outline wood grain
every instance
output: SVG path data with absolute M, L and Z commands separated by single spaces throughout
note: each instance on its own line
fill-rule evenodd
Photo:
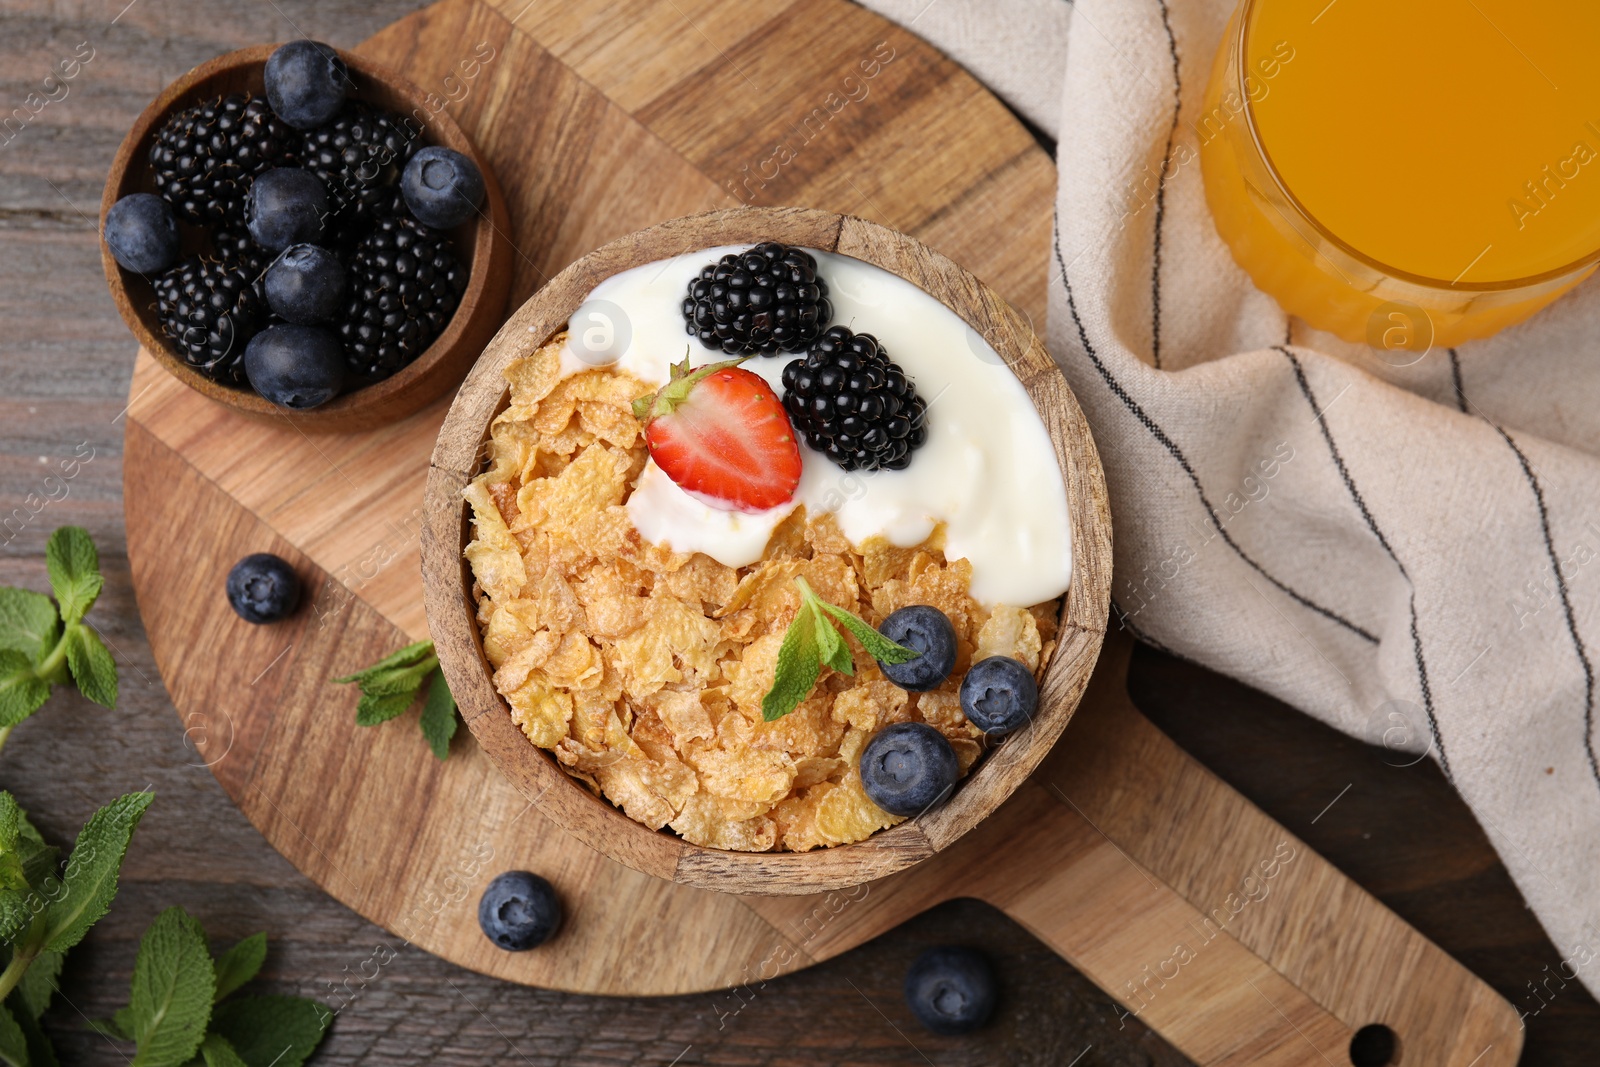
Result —
M 435 448 L 424 501 L 423 576 L 429 623 L 445 673 L 474 735 L 509 779 L 550 818 L 587 845 L 642 872 L 700 888 L 742 893 L 815 893 L 841 889 L 891 874 L 940 852 L 994 811 L 1041 761 L 1065 728 L 1093 670 L 1109 606 L 1111 563 L 1110 514 L 1101 466 L 1088 426 L 1060 371 L 1019 315 L 977 278 L 912 238 L 859 218 L 806 209 L 744 207 L 677 219 L 619 238 L 570 265 L 515 313 L 491 343 L 452 404 Z M 493 671 L 483 651 L 471 576 L 461 556 L 473 533 L 461 492 L 480 466 L 492 419 L 510 403 L 504 373 L 513 361 L 531 353 L 559 330 L 597 284 L 619 272 L 710 248 L 775 239 L 852 256 L 905 278 L 953 310 L 985 337 L 1022 381 L 1054 444 L 1072 523 L 1073 573 L 1063 610 L 1058 645 L 1041 681 L 1040 712 L 1031 727 L 989 754 L 946 803 L 860 842 L 803 853 L 744 853 L 701 847 L 673 834 L 644 827 L 575 782 L 548 753 L 528 744 L 492 682 Z
M 65 101 L 50 106 L 0 154 L 0 305 L 8 327 L 0 337 L 0 517 L 33 516 L 0 536 L 0 583 L 46 589 L 42 547 L 51 527 L 70 522 L 88 525 L 102 551 L 108 586 L 90 619 L 112 643 L 123 677 L 123 702 L 114 715 L 66 694 L 14 734 L 0 758 L 0 784 L 16 793 L 53 841 L 64 844 L 96 805 L 120 791 L 153 783 L 159 798 L 136 838 L 116 905 L 69 961 L 63 993 L 46 1020 L 67 1064 L 125 1065 L 125 1055 L 85 1025 L 125 1003 L 138 935 L 160 909 L 181 902 L 221 945 L 264 928 L 273 941 L 261 991 L 318 996 L 341 1011 L 316 1064 L 443 1064 L 456 1067 L 502 1061 L 604 1067 L 620 1064 L 885 1065 L 1027 1064 L 1179 1064 L 1188 1062 L 1022 929 L 988 906 L 970 900 L 941 905 L 840 956 L 790 976 L 717 994 L 643 998 L 592 997 L 498 982 L 408 947 L 327 896 L 263 841 L 197 760 L 161 684 L 133 604 L 121 519 L 122 413 L 131 391 L 127 332 L 104 290 L 93 217 L 111 155 L 143 104 L 191 65 L 233 47 L 306 34 L 347 47 L 405 13 L 415 0 L 141 3 L 107 26 L 124 5 L 75 7 L 20 0 L 0 15 L 0 94 L 17 107 L 53 63 L 86 38 L 99 50 Z M 1561 1067 L 1591 1063 L 1600 1007 L 1577 983 L 1550 980 L 1561 955 L 1547 940 L 1466 808 L 1431 763 L 1396 769 L 1375 751 L 1259 693 L 1185 662 L 1139 648 L 1131 673 L 1137 704 L 1191 752 L 1526 1011 L 1528 1063 Z M 995 1024 L 965 1038 L 936 1038 L 919 1031 L 899 998 L 903 970 L 922 947 L 956 940 L 982 946 L 996 965 L 1003 996 Z M 95 455 L 60 498 L 40 509 L 45 474 L 82 444 Z M 355 977 L 379 944 L 399 953 L 375 981 Z M 699 42 L 688 24 L 671 13 L 655 25 Z M 614 234 L 574 243 L 574 255 Z M 169 530 L 184 537 L 183 515 L 173 515 Z
M 438 94 L 426 94 L 393 69 L 352 53 L 344 57 L 356 87 L 351 97 L 415 119 L 427 140 L 471 157 L 484 176 L 485 196 L 479 217 L 456 228 L 450 238 L 470 276 L 458 306 L 442 334 L 410 364 L 387 379 L 345 393 L 312 410 L 286 411 L 247 388 L 226 385 L 202 375 L 167 347 L 156 313 L 151 279 L 120 267 L 107 248 L 102 248 L 102 263 L 114 303 L 142 345 L 176 379 L 221 405 L 267 421 L 287 422 L 309 432 L 350 432 L 377 429 L 418 410 L 456 385 L 499 324 L 509 287 L 510 223 L 497 175 L 448 112 Z M 230 52 L 203 63 L 169 85 L 140 114 L 114 156 L 101 200 L 101 227 L 112 206 L 125 195 L 156 190 L 147 160 L 158 130 L 170 115 L 235 91 L 262 95 L 262 70 L 275 45 L 265 43 Z

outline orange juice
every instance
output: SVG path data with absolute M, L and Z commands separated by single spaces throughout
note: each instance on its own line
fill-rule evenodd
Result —
M 1288 311 L 1347 340 L 1417 350 L 1487 335 L 1534 312 L 1586 277 L 1600 259 L 1600 66 L 1592 56 L 1600 40 L 1600 5 L 1590 0 L 1246 0 L 1235 14 L 1216 59 L 1199 132 L 1207 196 L 1217 226 L 1241 266 Z

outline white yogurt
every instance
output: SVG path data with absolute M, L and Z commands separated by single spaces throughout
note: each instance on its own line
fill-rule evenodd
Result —
M 857 545 L 877 534 L 902 547 L 917 545 L 944 523 L 946 558 L 967 558 L 972 568 L 971 594 L 979 603 L 1024 606 L 1046 601 L 1066 592 L 1071 576 L 1071 544 L 1064 482 L 1047 432 L 1024 389 L 991 346 L 946 306 L 909 282 L 870 264 L 842 255 L 813 250 L 833 304 L 833 322 L 876 336 L 927 402 L 928 439 L 905 471 L 845 472 L 800 442 L 804 470 L 794 500 L 759 514 L 717 510 L 679 488 L 652 462 L 647 464 L 626 506 L 641 536 L 681 552 L 703 552 L 727 566 L 745 566 L 760 559 L 773 528 L 801 503 L 812 514 L 832 512 L 843 534 Z M 625 271 L 600 283 L 572 319 L 568 345 L 561 356 L 564 376 L 606 364 L 649 383 L 662 384 L 687 352 L 694 366 L 726 358 L 703 347 L 686 333 L 680 307 L 690 281 L 703 265 L 744 246 L 704 250 Z M 796 356 L 754 357 L 742 365 L 762 376 L 782 396 L 781 369 Z

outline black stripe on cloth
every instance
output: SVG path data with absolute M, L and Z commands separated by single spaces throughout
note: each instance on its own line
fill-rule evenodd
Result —
M 1462 375 L 1459 357 L 1456 349 L 1452 347 L 1447 350 L 1449 358 L 1456 401 L 1458 409 L 1461 413 L 1467 413 L 1468 409 L 1467 401 L 1465 397 Z
M 1167 0 L 1158 0 L 1162 20 L 1169 46 L 1173 78 L 1173 117 L 1167 136 L 1156 192 L 1152 270 L 1151 279 L 1152 309 L 1152 359 L 1154 367 L 1161 369 L 1161 308 L 1160 285 L 1165 186 L 1181 110 L 1181 82 L 1179 57 L 1174 33 L 1171 25 Z
M 1595 676 L 1591 661 L 1578 632 L 1574 611 L 1568 589 L 1553 542 L 1548 510 L 1542 487 L 1526 456 L 1506 430 L 1494 423 L 1489 422 L 1515 454 L 1535 498 L 1545 547 L 1556 581 L 1568 631 L 1584 673 L 1585 691 L 1584 740 L 1589 764 L 1596 781 L 1600 785 L 1600 762 L 1597 758 L 1594 743 L 1594 708 Z
M 1119 625 L 1131 632 L 1135 639 L 1164 653 L 1179 658 L 1184 658 L 1157 639 L 1142 630 L 1132 622 L 1132 616 L 1113 598 L 1111 604 L 1113 612 Z
M 1447 779 L 1454 781 L 1440 733 L 1433 703 L 1430 680 L 1427 669 L 1419 629 L 1415 585 L 1390 544 L 1379 528 L 1362 495 L 1357 488 L 1331 434 L 1325 410 L 1320 407 L 1299 360 L 1288 348 L 1280 346 L 1276 348 L 1290 363 L 1302 395 L 1309 405 L 1338 472 L 1367 527 L 1394 563 L 1411 590 L 1409 598 L 1410 630 L 1420 689 L 1433 743 L 1438 753 L 1441 767 Z
M 1379 641 L 1375 635 L 1293 589 L 1267 571 L 1239 546 L 1219 521 L 1200 480 L 1190 461 L 1159 425 L 1147 414 L 1110 372 L 1087 337 L 1086 330 L 1078 314 L 1059 241 L 1059 226 L 1053 225 L 1054 253 L 1070 312 L 1083 348 L 1097 372 L 1110 390 L 1178 463 L 1192 483 L 1208 516 L 1229 548 L 1271 584 L 1299 604 L 1319 614 L 1373 644 Z

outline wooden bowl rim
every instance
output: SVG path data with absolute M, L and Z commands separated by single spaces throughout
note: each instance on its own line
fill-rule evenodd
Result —
M 342 430 L 371 428 L 361 416 L 380 408 L 396 419 L 442 394 L 460 374 L 440 374 L 441 368 L 484 331 L 478 317 L 501 314 L 508 286 L 509 217 L 501 188 L 488 162 L 443 106 L 431 115 L 424 127 L 436 142 L 470 157 L 484 176 L 486 188 L 484 213 L 474 226 L 469 283 L 445 331 L 414 361 L 389 378 L 345 393 L 315 408 L 295 412 L 281 408 L 252 391 L 212 381 L 169 350 L 162 335 L 147 322 L 128 289 L 127 272 L 116 261 L 102 239 L 99 243 L 103 266 L 113 298 L 124 321 L 141 345 L 167 372 L 210 399 L 256 418 L 289 419 L 306 430 Z M 117 150 L 104 187 L 98 225 L 103 234 L 107 214 L 118 199 L 137 190 L 135 176 L 145 164 L 142 148 L 155 129 L 180 105 L 190 106 L 192 96 L 213 81 L 252 67 L 262 67 L 282 42 L 251 46 L 226 53 L 200 64 L 168 85 L 141 113 Z M 428 95 L 402 75 L 349 50 L 338 49 L 339 57 L 367 82 L 424 108 Z M 403 404 L 397 398 L 416 387 L 428 391 Z
M 446 678 L 476 739 L 497 766 L 541 812 L 600 852 L 645 873 L 705 889 L 758 894 L 816 893 L 851 886 L 888 875 L 946 848 L 999 806 L 1037 766 L 1063 731 L 1085 688 L 1103 642 L 1110 597 L 1111 555 L 1109 510 L 1100 460 L 1091 433 L 1065 378 L 1024 316 L 957 264 L 912 238 L 866 220 L 812 209 L 743 207 L 671 220 L 612 241 L 571 264 L 518 309 L 486 348 L 450 407 L 431 461 L 425 500 L 422 556 L 426 612 Z M 754 243 L 772 239 L 852 256 L 896 274 L 941 300 L 992 343 L 1028 391 L 1055 445 L 1068 496 L 1074 563 L 1057 644 L 1041 685 L 1040 712 L 1031 729 L 989 751 L 946 804 L 855 843 L 801 853 L 725 851 L 692 844 L 668 830 L 653 831 L 587 790 L 515 727 L 483 652 L 471 575 L 461 552 L 470 538 L 470 515 L 461 491 L 480 470 L 491 419 L 510 402 L 502 370 L 559 331 L 597 282 L 626 268 L 712 247 Z M 929 290 L 931 284 L 965 298 L 961 307 Z

